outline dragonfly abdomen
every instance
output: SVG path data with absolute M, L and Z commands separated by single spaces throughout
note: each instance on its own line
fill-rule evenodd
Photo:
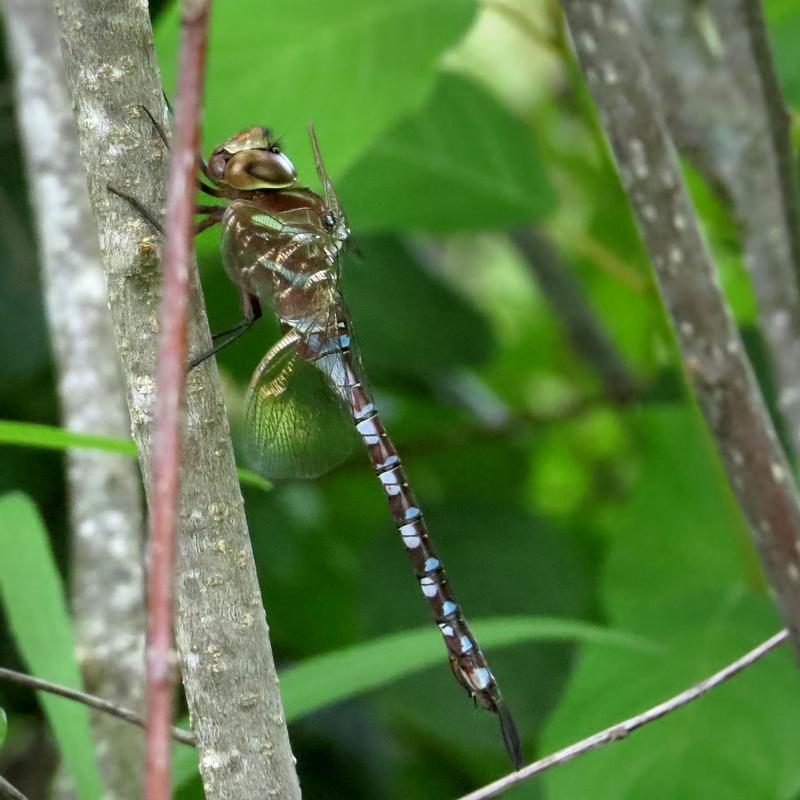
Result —
M 487 709 L 499 715 L 505 744 L 517 769 L 522 763 L 521 745 L 513 722 L 505 707 L 496 681 L 481 650 L 464 617 L 452 591 L 444 568 L 431 543 L 422 512 L 410 487 L 399 455 L 384 427 L 374 403 L 362 380 L 351 353 L 348 325 L 343 320 L 338 323 L 338 340 L 335 347 L 341 355 L 341 369 L 334 379 L 336 389 L 350 407 L 356 430 L 363 442 L 386 498 L 390 513 L 415 573 L 422 593 L 430 608 L 446 646 L 453 674 L 469 695 Z
M 384 492 L 391 515 L 412 565 L 420 587 L 444 640 L 453 674 L 469 695 L 487 709 L 499 715 L 504 742 L 515 767 L 521 768 L 523 761 L 521 745 L 514 723 L 504 704 L 496 681 L 462 613 L 449 584 L 445 570 L 432 545 L 422 513 L 410 488 L 398 453 L 390 439 L 370 398 L 360 383 L 356 382 L 349 390 L 356 429 L 363 442 Z M 354 373 L 349 357 L 345 352 L 348 373 Z

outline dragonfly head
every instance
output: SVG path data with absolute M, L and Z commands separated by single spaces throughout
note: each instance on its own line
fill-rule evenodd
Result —
M 215 148 L 208 161 L 209 174 L 218 184 L 245 191 L 264 189 L 279 189 L 291 187 L 296 179 L 296 170 L 289 158 L 281 151 L 267 128 L 258 126 L 240 132 Z

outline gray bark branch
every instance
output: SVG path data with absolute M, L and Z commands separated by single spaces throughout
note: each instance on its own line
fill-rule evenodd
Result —
M 5 798 L 8 800 L 27 800 L 26 796 L 24 795 L 4 778 L 0 775 L 0 797 Z
M 745 261 L 756 294 L 760 323 L 778 392 L 778 408 L 787 425 L 788 442 L 796 456 L 800 454 L 800 240 L 794 166 L 790 146 L 788 116 L 773 67 L 760 6 L 756 0 L 713 0 L 699 4 L 690 0 L 645 0 L 630 5 L 638 10 L 649 48 L 651 66 L 666 102 L 667 117 L 674 140 L 711 184 L 727 197 L 742 240 Z
M 800 502 L 785 453 L 780 446 L 734 322 L 726 304 L 681 173 L 673 145 L 668 133 L 662 104 L 625 3 L 620 0 L 563 0 L 563 5 L 581 66 L 602 120 L 620 176 L 658 280 L 660 291 L 676 332 L 686 370 L 759 553 L 778 606 L 797 648 L 800 642 Z
M 210 800 L 232 800 L 247 797 L 297 798 L 299 791 L 236 472 L 227 420 L 213 361 L 188 376 L 184 433 L 182 493 L 179 517 L 176 641 L 193 731 L 196 737 L 206 797 Z M 162 121 L 165 115 L 146 4 L 121 0 L 58 0 L 67 73 L 71 83 L 89 185 L 105 266 L 114 328 L 126 378 L 132 426 L 146 486 L 150 481 L 151 426 L 154 406 L 154 371 L 160 298 L 159 243 L 138 213 L 106 190 L 109 184 L 134 196 L 157 215 L 164 204 L 165 149 L 138 105 L 143 103 Z M 191 302 L 190 347 L 193 353 L 209 347 L 210 337 L 195 272 Z
M 130 430 L 124 391 L 107 303 L 106 287 L 80 154 L 71 100 L 66 84 L 54 9 L 50 0 L 5 0 L 3 4 L 7 39 L 15 70 L 16 106 L 36 221 L 50 334 L 57 371 L 63 426 L 72 431 L 125 438 Z M 142 558 L 143 524 L 138 468 L 124 456 L 85 450 L 70 450 L 66 461 L 72 534 L 71 595 L 78 656 L 87 690 L 127 707 L 140 709 L 143 698 L 144 602 Z M 143 751 L 141 734 L 110 720 L 106 714 L 92 713 L 92 728 L 107 799 L 133 800 L 139 797 Z

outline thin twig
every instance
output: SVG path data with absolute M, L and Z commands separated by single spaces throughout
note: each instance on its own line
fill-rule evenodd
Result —
M 556 241 L 559 246 L 568 246 L 573 251 L 591 261 L 594 265 L 608 274 L 613 280 L 623 282 L 632 290 L 642 294 L 648 292 L 652 284 L 645 274 L 632 266 L 587 231 L 569 231 L 568 238 L 564 236 L 565 242 Z
M 621 0 L 562 0 L 578 57 L 603 123 L 622 183 L 659 283 L 659 289 L 677 335 L 683 363 L 722 459 L 730 482 L 747 522 L 781 613 L 796 646 L 800 651 L 800 499 L 787 458 L 778 440 L 736 326 L 723 295 L 666 127 L 663 100 L 656 89 L 647 60 L 642 57 L 639 41 L 626 3 Z
M 0 797 L 10 800 L 27 800 L 26 796 L 17 789 L 4 778 L 0 775 Z
M 102 698 L 58 684 L 5 668 L 0 668 L 0 680 L 23 686 L 35 690 L 43 691 L 75 701 L 144 729 L 146 720 L 134 711 Z M 181 743 L 194 747 L 196 743 L 194 735 L 190 732 L 174 726 L 171 730 L 172 738 Z
M 598 376 L 609 399 L 616 402 L 628 402 L 637 392 L 636 381 L 609 335 L 588 304 L 578 281 L 566 265 L 562 263 L 558 253 L 547 237 L 531 226 L 516 229 L 511 232 L 511 239 L 533 272 L 541 290 L 565 329 L 574 349 Z
M 163 289 L 160 319 L 161 331 L 157 369 L 153 466 L 150 495 L 151 501 L 147 618 L 147 716 L 144 791 L 145 800 L 170 800 L 170 744 L 176 674 L 173 637 L 174 593 L 176 553 L 176 524 L 180 487 L 181 431 L 186 378 L 187 338 L 191 262 L 193 254 L 193 223 L 197 152 L 201 146 L 199 129 L 202 103 L 210 0 L 185 0 L 182 11 L 175 127 L 169 176 L 165 225 L 166 237 L 163 260 Z
M 788 630 L 784 629 L 738 659 L 704 680 L 642 713 L 615 724 L 532 763 L 523 768 L 460 798 L 459 800 L 482 800 L 496 796 L 513 785 L 573 759 L 579 755 L 625 738 L 634 731 L 671 713 L 697 699 L 749 667 L 790 638 Z

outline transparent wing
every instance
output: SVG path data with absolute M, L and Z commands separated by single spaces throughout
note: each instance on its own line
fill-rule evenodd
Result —
M 269 478 L 315 478 L 341 463 L 348 456 L 357 440 L 349 407 L 342 397 L 336 392 L 327 371 L 334 367 L 326 355 L 324 370 L 302 357 L 298 351 L 305 343 L 302 336 L 295 331 L 289 331 L 267 354 L 255 372 L 248 392 L 246 414 L 246 459 L 255 470 Z

